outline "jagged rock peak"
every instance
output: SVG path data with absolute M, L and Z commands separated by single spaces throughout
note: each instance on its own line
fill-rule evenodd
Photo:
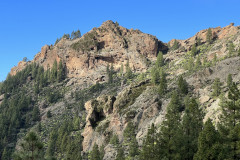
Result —
M 143 33 L 138 30 L 128 29 L 121 26 L 116 22 L 115 24 L 112 20 L 108 20 L 99 27 L 93 29 L 85 34 L 81 38 L 73 39 L 63 38 L 54 45 L 49 46 L 47 45 L 42 47 L 41 51 L 37 54 L 32 62 L 42 65 L 45 69 L 50 68 L 56 59 L 58 63 L 61 59 L 66 66 L 67 70 L 67 76 L 70 78 L 74 78 L 78 79 L 79 83 L 93 84 L 97 81 L 106 81 L 106 67 L 109 63 L 113 64 L 114 68 L 116 71 L 120 69 L 121 65 L 125 65 L 128 61 L 133 72 L 140 72 L 145 71 L 148 67 L 148 61 L 156 58 L 157 54 L 160 50 L 162 51 L 167 50 L 167 46 L 156 38 L 157 37 L 147 34 Z M 21 65 L 13 68 L 11 72 L 12 75 L 16 74 L 19 71 L 25 67 Z

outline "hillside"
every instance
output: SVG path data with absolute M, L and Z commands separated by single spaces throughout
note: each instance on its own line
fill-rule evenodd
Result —
M 13 153 L 22 150 L 21 144 L 28 132 L 33 131 L 39 136 L 43 145 L 38 155 L 50 159 L 102 159 L 107 160 L 120 159 L 165 159 L 201 159 L 201 155 L 211 155 L 213 159 L 224 159 L 229 158 L 227 153 L 231 151 L 234 158 L 238 157 L 238 139 L 233 141 L 230 133 L 234 132 L 235 137 L 239 138 L 238 124 L 240 120 L 238 116 L 240 93 L 238 89 L 240 75 L 239 71 L 240 61 L 240 27 L 233 24 L 223 27 L 204 29 L 192 37 L 186 40 L 172 40 L 166 44 L 151 35 L 143 33 L 139 30 L 127 29 L 111 21 L 106 21 L 99 27 L 92 30 L 80 37 L 74 39 L 63 37 L 53 45 L 45 45 L 32 61 L 20 61 L 17 67 L 13 67 L 7 79 L 1 84 L 0 109 L 0 159 L 11 159 Z M 211 145 L 215 145 L 209 154 L 202 148 L 200 138 L 203 134 L 208 125 L 213 126 L 211 131 L 219 136 Z M 227 110 L 227 106 L 237 107 L 233 116 Z M 233 151 L 227 147 L 236 145 Z M 234 127 L 230 125 L 234 120 Z M 228 121 L 227 117 L 234 118 Z M 225 140 L 221 136 L 229 138 Z M 230 139 L 232 143 L 228 146 Z

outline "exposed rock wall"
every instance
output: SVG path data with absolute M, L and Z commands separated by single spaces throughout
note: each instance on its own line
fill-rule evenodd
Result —
M 50 46 L 46 45 L 42 47 L 41 51 L 37 54 L 32 62 L 37 63 L 41 65 L 46 69 L 52 66 L 54 61 L 57 60 L 58 62 L 61 60 L 65 63 L 67 70 L 67 76 L 70 78 L 76 78 L 80 84 L 92 84 L 98 81 L 106 81 L 106 68 L 107 64 L 112 63 L 115 70 L 119 70 L 122 64 L 125 65 L 129 61 L 130 66 L 134 72 L 144 71 L 148 68 L 147 63 L 148 59 L 152 60 L 156 58 L 158 51 L 161 50 L 166 51 L 167 49 L 166 45 L 161 42 L 155 37 L 151 35 L 143 33 L 140 31 L 131 29 L 129 30 L 116 24 L 111 21 L 106 21 L 98 28 L 94 28 L 80 38 L 73 40 L 66 39 L 62 39 L 54 46 Z M 13 68 L 11 72 L 11 76 L 15 74 L 26 66 L 21 63 L 18 66 Z

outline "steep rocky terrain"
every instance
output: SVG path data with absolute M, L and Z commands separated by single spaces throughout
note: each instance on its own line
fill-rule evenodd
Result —
M 141 32 L 140 30 L 127 29 L 118 25 L 118 24 L 111 21 L 106 21 L 98 28 L 94 28 L 80 38 L 73 40 L 63 38 L 56 45 L 52 46 L 47 45 L 42 47 L 41 52 L 36 55 L 33 61 L 27 63 L 23 62 L 19 62 L 18 66 L 12 68 L 10 74 L 14 75 L 25 67 L 29 63 L 35 62 L 43 66 L 44 69 L 51 68 L 56 59 L 58 63 L 61 59 L 65 63 L 67 70 L 67 76 L 77 81 L 81 85 L 88 86 L 89 84 L 93 84 L 97 81 L 106 81 L 106 70 L 107 64 L 113 64 L 115 70 L 119 70 L 122 64 L 125 65 L 128 61 L 131 68 L 136 72 L 146 71 L 148 62 L 154 60 L 154 59 L 159 51 L 167 52 L 167 46 L 155 37 Z
M 154 36 L 143 33 L 139 30 L 127 29 L 111 21 L 106 21 L 98 28 L 94 28 L 80 38 L 74 40 L 63 38 L 57 44 L 48 46 L 48 45 L 42 47 L 41 52 L 37 54 L 33 60 L 28 62 L 19 62 L 18 66 L 12 68 L 10 74 L 13 76 L 24 69 L 29 65 L 35 63 L 40 65 L 46 70 L 53 67 L 54 61 L 62 62 L 66 68 L 65 72 L 66 76 L 65 80 L 61 82 L 51 84 L 40 91 L 35 98 L 37 107 L 39 107 L 43 129 L 40 133 L 40 135 L 47 148 L 50 133 L 54 128 L 62 125 L 66 119 L 73 119 L 77 117 L 81 119 L 76 130 L 70 133 L 71 136 L 80 132 L 82 137 L 82 150 L 81 154 L 84 158 L 93 149 L 94 143 L 104 147 L 105 154 L 103 160 L 115 159 L 118 150 L 108 141 L 116 134 L 119 139 L 120 143 L 124 144 L 124 131 L 130 120 L 136 128 L 136 138 L 139 146 L 141 147 L 148 130 L 152 123 L 159 127 L 164 119 L 167 106 L 170 100 L 171 92 L 177 88 L 177 80 L 180 74 L 186 79 L 189 85 L 189 94 L 192 98 L 194 96 L 199 99 L 198 103 L 205 113 L 204 122 L 208 117 L 218 123 L 218 116 L 221 112 L 219 104 L 221 98 L 212 96 L 212 85 L 215 79 L 219 77 L 222 84 L 222 90 L 223 96 L 227 95 L 227 86 L 226 82 L 228 74 L 232 74 L 233 81 L 239 83 L 240 73 L 239 74 L 240 59 L 238 54 L 240 47 L 240 28 L 231 24 L 225 27 L 212 28 L 214 39 L 214 43 L 208 44 L 206 40 L 207 29 L 200 31 L 194 36 L 186 40 L 172 40 L 167 44 L 160 41 Z M 165 66 L 163 68 L 167 75 L 167 92 L 163 95 L 159 95 L 157 86 L 151 82 L 152 77 L 151 72 L 157 58 L 158 52 L 163 52 Z M 46 96 L 48 87 L 53 92 L 60 90 L 62 97 L 53 102 L 48 102 Z M 120 74 L 121 66 L 125 66 L 128 62 L 133 74 L 132 78 L 127 78 Z M 108 79 L 107 66 L 112 64 L 114 69 L 113 83 L 109 84 Z M 30 74 L 28 83 L 23 85 L 27 88 L 28 94 L 34 97 L 32 92 L 34 83 Z M 32 123 L 34 124 L 25 130 L 21 130 L 18 135 L 18 141 L 25 135 L 27 130 L 36 129 L 38 123 Z M 197 54 L 191 57 L 191 50 L 199 38 L 201 43 L 197 45 Z M 229 44 L 231 41 L 234 46 L 233 53 L 229 57 Z M 176 41 L 179 45 L 177 49 L 171 49 Z M 193 67 L 197 65 L 197 56 L 200 60 L 201 65 L 197 67 Z M 57 153 L 56 155 L 59 159 L 63 158 L 63 154 Z M 189 69 L 190 58 L 193 58 L 191 69 Z M 52 117 L 47 117 L 47 111 L 51 111 Z M 0 101 L 4 101 L 4 96 L 1 96 Z M 126 148 L 125 154 L 129 153 Z M 124 68 L 124 73 L 128 70 Z

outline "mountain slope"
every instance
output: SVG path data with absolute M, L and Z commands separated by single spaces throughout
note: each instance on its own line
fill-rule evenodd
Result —
M 171 97 L 173 91 L 177 90 L 180 95 L 181 106 L 180 114 L 184 115 L 186 106 L 185 102 L 187 98 L 196 98 L 200 107 L 205 113 L 204 121 L 210 118 L 219 123 L 218 115 L 222 113 L 219 104 L 221 97 L 227 96 L 228 90 L 227 82 L 228 74 L 232 74 L 233 81 L 239 84 L 239 71 L 240 61 L 239 57 L 240 41 L 240 29 L 232 24 L 223 28 L 212 28 L 212 42 L 208 43 L 206 39 L 208 30 L 200 31 L 194 36 L 186 40 L 172 40 L 168 44 L 164 44 L 155 37 L 136 30 L 128 30 L 111 21 L 106 21 L 98 28 L 93 29 L 80 38 L 74 39 L 63 38 L 53 46 L 44 46 L 31 62 L 19 62 L 18 66 L 12 69 L 10 75 L 2 85 L 1 90 L 0 106 L 3 111 L 0 115 L 0 126 L 5 130 L 1 134 L 0 152 L 3 156 L 3 150 L 8 150 L 10 155 L 15 149 L 19 149 L 23 137 L 30 130 L 36 131 L 44 144 L 44 149 L 47 157 L 53 156 L 59 159 L 68 158 L 80 154 L 83 159 L 87 159 L 96 144 L 101 148 L 103 159 L 115 159 L 118 152 L 115 142 L 121 144 L 124 149 L 124 155 L 133 158 L 131 145 L 135 145 L 136 152 L 135 159 L 139 158 L 138 150 L 143 146 L 150 126 L 154 124 L 159 129 L 164 120 Z M 179 79 L 182 75 L 188 84 L 187 96 L 179 91 Z M 213 84 L 217 77 L 221 83 L 221 95 L 213 96 Z M 159 90 L 162 83 L 163 75 L 166 75 L 167 87 L 163 95 Z M 158 52 L 163 52 L 164 65 L 160 67 L 155 64 L 158 55 L 162 54 Z M 14 137 L 9 136 L 7 132 L 11 133 Z M 13 113 L 13 119 L 9 113 Z M 157 82 L 152 80 L 157 78 Z M 7 125 L 9 120 L 11 125 Z

